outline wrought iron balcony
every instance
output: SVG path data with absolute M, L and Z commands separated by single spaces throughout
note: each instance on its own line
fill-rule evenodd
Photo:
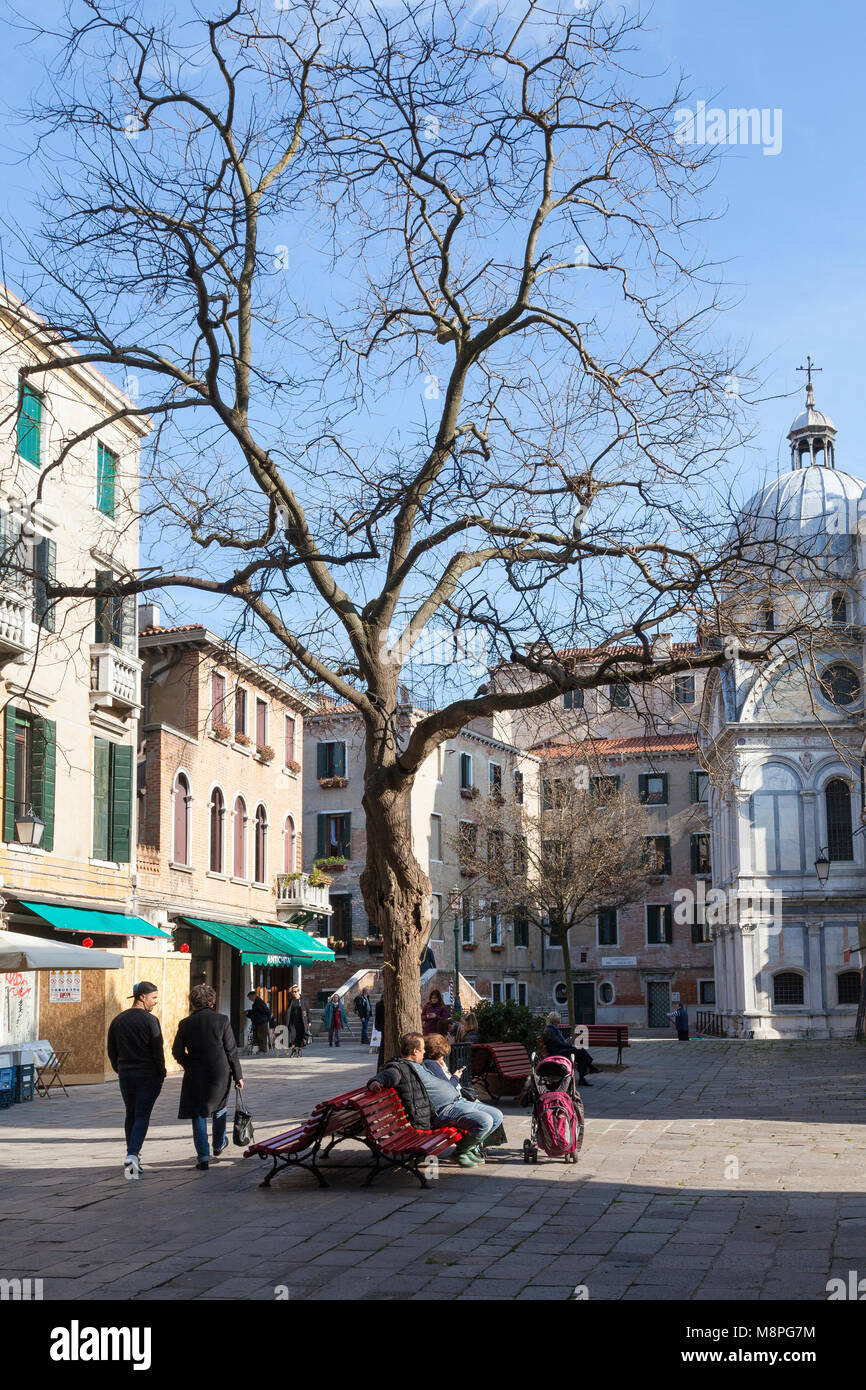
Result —
M 17 592 L 0 584 L 0 662 L 12 659 L 19 661 L 26 661 L 33 651 L 34 637 L 34 627 L 32 617 L 33 596 L 25 592 Z
M 324 884 L 311 882 L 311 876 L 305 873 L 279 874 L 276 881 L 276 908 L 278 918 L 301 922 L 306 921 L 318 916 L 331 916 L 333 911 L 329 898 L 329 884 Z
M 91 644 L 91 702 L 94 707 L 113 707 L 126 714 L 137 712 L 141 707 L 141 673 L 143 664 L 141 660 L 124 652 L 112 643 Z

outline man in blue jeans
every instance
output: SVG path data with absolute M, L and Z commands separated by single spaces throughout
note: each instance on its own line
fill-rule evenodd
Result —
M 450 1074 L 445 1063 L 451 1044 L 439 1035 L 429 1035 L 427 1039 L 420 1039 L 420 1048 L 410 1055 L 410 1064 L 427 1091 L 435 1126 L 446 1127 L 451 1125 L 464 1131 L 466 1138 L 455 1147 L 454 1156 L 460 1167 L 472 1167 L 484 1161 L 483 1148 L 484 1140 L 503 1124 L 503 1114 L 497 1108 L 482 1102 L 468 1100 L 461 1096 L 459 1074 Z
M 369 1040 L 368 1033 L 369 1025 L 373 1010 L 369 997 L 369 989 L 365 987 L 355 999 L 354 1009 L 361 1022 L 361 1044 L 367 1044 Z
M 166 1073 L 161 1027 L 152 1013 L 158 1002 L 158 989 L 152 982 L 143 981 L 134 985 L 132 1006 L 115 1017 L 108 1030 L 107 1049 L 111 1066 L 118 1075 L 121 1094 L 125 1105 L 125 1131 L 127 1152 L 124 1161 L 124 1176 L 128 1179 L 139 1179 L 142 1175 L 140 1154 L 154 1105 L 161 1090 Z

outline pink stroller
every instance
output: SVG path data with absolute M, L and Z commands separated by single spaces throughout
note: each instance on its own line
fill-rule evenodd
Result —
M 532 1107 L 530 1138 L 524 1141 L 524 1163 L 537 1163 L 539 1146 L 550 1157 L 563 1157 L 566 1163 L 575 1163 L 583 1141 L 584 1115 L 581 1098 L 576 1085 L 572 1063 L 567 1057 L 551 1056 L 538 1061 L 535 1053 L 532 1058 L 532 1068 L 527 1085 L 527 1098 Z

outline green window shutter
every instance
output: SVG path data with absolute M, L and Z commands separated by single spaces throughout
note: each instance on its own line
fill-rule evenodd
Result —
M 340 851 L 343 857 L 347 859 L 351 859 L 351 815 L 347 814 L 342 817 L 341 826 L 341 842 Z
M 121 631 L 119 644 L 126 655 L 137 655 L 137 607 L 136 594 L 128 595 L 117 601 L 119 611 Z
M 109 643 L 111 640 L 113 600 L 107 596 L 95 599 L 95 642 L 99 644 Z M 96 576 L 97 586 L 104 584 L 111 580 L 113 576 L 111 571 L 97 571 Z
M 17 449 L 19 457 L 39 467 L 41 460 L 41 429 L 42 397 L 26 381 L 22 386 L 17 426 Z
M 110 804 L 110 858 L 119 863 L 130 863 L 132 803 L 133 748 L 126 745 L 112 745 L 112 770 Z
M 6 842 L 15 842 L 15 747 L 16 709 L 7 704 L 5 714 L 5 769 L 4 792 L 4 828 L 3 837 Z
M 34 810 L 42 819 L 45 825 L 40 846 L 51 852 L 54 846 L 55 785 L 56 769 L 56 722 L 33 716 L 33 749 L 32 762 L 33 802 Z
M 328 776 L 327 767 L 327 752 L 328 744 L 319 742 L 317 746 L 317 778 L 323 778 Z
M 107 740 L 96 738 L 94 742 L 93 827 L 93 857 L 100 860 L 109 860 L 109 813 L 110 745 Z
M 327 857 L 329 853 L 328 844 L 328 818 L 327 814 L 317 814 L 317 858 L 323 858 Z M 322 745 L 318 745 L 321 751 Z
M 115 515 L 115 490 L 118 456 L 99 441 L 97 447 L 97 509 L 111 518 Z
M 345 777 L 346 757 L 346 746 L 344 742 L 339 742 L 334 745 L 334 775 L 340 777 Z
M 55 632 L 55 604 L 49 602 L 46 590 L 46 583 L 54 582 L 56 575 L 56 542 L 44 536 L 34 546 L 33 618 L 49 632 Z
M 663 788 L 662 792 L 663 800 L 663 804 L 667 805 L 669 802 L 669 778 L 667 773 L 663 773 L 662 778 Z
M 698 801 L 698 791 L 697 774 L 694 770 L 689 773 L 689 790 L 690 802 L 694 803 Z

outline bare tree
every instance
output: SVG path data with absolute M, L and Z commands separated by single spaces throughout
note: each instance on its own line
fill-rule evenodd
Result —
M 723 643 L 685 659 L 652 660 L 651 637 L 667 626 L 708 622 L 738 550 L 714 516 L 725 513 L 721 466 L 744 432 L 730 385 L 738 364 L 715 340 L 722 295 L 698 248 L 714 152 L 681 145 L 673 116 L 686 97 L 639 73 L 640 19 L 590 9 L 564 17 L 529 0 L 523 12 L 453 0 L 376 7 L 359 0 L 300 0 L 272 13 L 241 0 L 216 18 L 161 22 L 134 0 L 71 0 L 64 34 L 39 33 L 56 57 L 52 95 L 33 114 L 42 235 L 23 249 L 22 290 L 55 327 L 58 349 L 50 361 L 34 353 L 21 376 L 49 389 L 71 362 L 89 361 L 112 373 L 132 398 L 120 413 L 155 421 L 143 482 L 151 548 L 138 575 L 111 583 L 114 597 L 154 591 L 224 604 L 223 628 L 245 624 L 263 659 L 354 706 L 365 724 L 367 862 L 360 882 L 368 915 L 383 933 L 387 1047 L 419 1018 L 418 950 L 429 928 L 429 883 L 412 850 L 408 796 L 421 763 L 468 722 L 618 679 L 636 686 L 727 660 Z M 429 714 L 404 735 L 398 722 L 399 681 L 437 623 L 458 646 L 467 631 L 483 634 L 485 664 L 507 663 L 523 680 L 474 690 L 459 659 L 440 662 Z M 98 425 L 57 443 L 38 483 L 41 496 L 91 441 Z M 579 670 L 556 654 L 573 645 L 599 645 L 598 660 Z M 103 586 L 49 587 L 53 602 L 108 593 Z
M 646 815 L 641 805 L 612 778 L 601 775 L 590 777 L 588 766 L 573 757 L 548 758 L 542 771 L 540 809 L 532 814 L 512 800 L 490 797 L 471 821 L 462 822 L 457 842 L 461 871 L 467 879 L 467 892 L 483 902 L 486 910 L 521 919 L 536 929 L 552 944 L 561 946 L 563 975 L 567 993 L 569 1025 L 574 1028 L 572 948 L 595 943 L 594 922 L 600 910 L 621 908 L 641 898 L 654 865 L 647 860 Z

